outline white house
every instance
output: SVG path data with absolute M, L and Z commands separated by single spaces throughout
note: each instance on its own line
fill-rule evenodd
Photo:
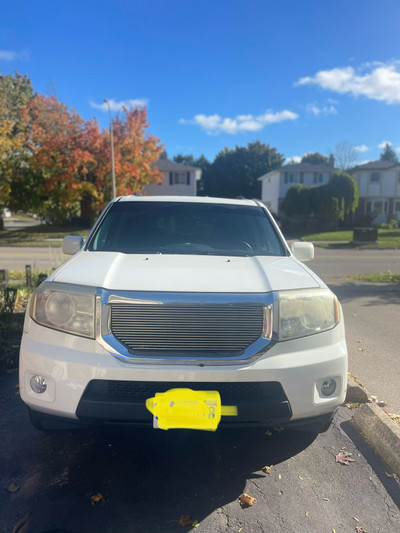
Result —
M 302 163 L 287 165 L 266 174 L 258 178 L 262 183 L 262 202 L 274 213 L 279 213 L 281 204 L 289 188 L 296 184 L 302 184 L 308 186 L 318 186 L 328 183 L 331 173 L 335 171 L 333 157 L 331 157 L 328 165 L 316 165 L 308 163 Z
M 349 171 L 353 176 L 358 184 L 359 194 L 359 204 L 355 214 L 356 221 L 361 222 L 371 222 L 371 217 L 373 217 L 372 222 L 378 224 L 392 218 L 400 219 L 400 164 L 396 164 L 386 161 L 373 161 L 353 168 Z
M 165 157 L 161 157 L 154 165 L 160 170 L 164 177 L 162 183 L 158 184 L 150 184 L 145 187 L 142 194 L 149 196 L 171 195 L 184 196 L 196 196 L 197 181 L 201 179 L 201 169 L 194 167 L 171 161 Z

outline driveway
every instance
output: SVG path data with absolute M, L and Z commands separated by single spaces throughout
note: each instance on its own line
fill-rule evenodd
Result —
M 0 460 L 1 477 L 0 504 L 0 530 L 5 532 L 34 533 L 169 533 L 192 530 L 198 533 L 305 533 L 345 533 L 355 531 L 356 526 L 363 527 L 369 533 L 400 531 L 400 486 L 397 480 L 386 475 L 387 469 L 359 436 L 349 421 L 352 411 L 341 407 L 329 432 L 316 437 L 291 431 L 239 430 L 220 430 L 216 432 L 108 429 L 43 435 L 31 428 L 23 405 L 16 393 L 16 373 L 0 378 L 1 419 Z M 178 521 L 183 514 L 201 523 L 198 528 L 178 527 Z M 241 508 L 238 498 L 245 491 L 257 500 L 253 507 Z M 355 461 L 346 466 L 336 462 L 335 457 L 341 450 L 347 451 Z M 271 474 L 262 472 L 262 466 L 271 466 Z M 21 528 L 13 530 L 19 521 Z M 22 530 L 21 521 L 28 525 Z

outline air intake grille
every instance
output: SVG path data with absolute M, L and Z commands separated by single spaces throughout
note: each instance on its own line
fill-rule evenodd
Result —
M 156 305 L 113 303 L 111 307 L 111 329 L 114 336 L 131 351 L 195 352 L 222 353 L 230 354 L 242 352 L 261 336 L 263 324 L 263 306 L 259 304 L 172 304 Z

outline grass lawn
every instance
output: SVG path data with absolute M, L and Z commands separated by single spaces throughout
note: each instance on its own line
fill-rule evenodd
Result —
M 353 238 L 353 230 L 348 230 L 346 231 L 339 231 L 311 234 L 306 234 L 301 236 L 302 240 L 312 242 L 319 246 L 328 247 L 326 248 L 337 246 L 338 243 L 342 242 L 346 244 L 351 242 Z M 378 229 L 378 241 L 375 243 L 369 243 L 353 245 L 362 248 L 367 248 L 371 249 L 376 248 L 400 248 L 400 229 Z
M 400 283 L 400 274 L 395 274 L 389 272 L 385 273 L 362 274 L 350 275 L 350 279 L 354 280 L 365 281 L 373 283 Z
M 70 227 L 60 227 L 43 224 L 42 225 L 24 228 L 20 230 L 9 230 L 5 229 L 0 232 L 0 246 L 50 246 L 48 245 L 60 246 L 60 239 L 68 235 L 79 235 L 86 238 L 90 230 L 88 228 Z

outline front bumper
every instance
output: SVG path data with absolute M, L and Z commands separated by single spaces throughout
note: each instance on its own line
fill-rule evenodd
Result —
M 32 410 L 77 421 L 98 422 L 150 423 L 153 417 L 146 409 L 141 398 L 134 400 L 128 397 L 124 399 L 107 396 L 104 389 L 93 387 L 93 382 L 127 382 L 131 388 L 133 382 L 152 383 L 153 391 L 159 392 L 177 386 L 216 390 L 221 389 L 221 397 L 224 402 L 223 388 L 228 383 L 231 391 L 247 385 L 249 391 L 246 396 L 238 399 L 239 417 L 229 417 L 229 423 L 239 425 L 243 424 L 286 425 L 330 415 L 345 399 L 347 379 L 347 352 L 345 340 L 343 322 L 332 330 L 305 338 L 277 343 L 256 360 L 235 365 L 193 365 L 143 364 L 125 363 L 115 358 L 96 341 L 66 334 L 40 326 L 27 317 L 20 352 L 20 393 L 23 400 Z M 30 386 L 30 378 L 36 374 L 44 376 L 48 384 L 46 392 L 42 394 L 34 393 Z M 335 379 L 337 386 L 332 396 L 324 398 L 320 389 L 322 382 L 329 378 Z M 264 397 L 255 393 L 261 383 L 271 392 Z M 273 388 L 276 383 L 280 391 Z

